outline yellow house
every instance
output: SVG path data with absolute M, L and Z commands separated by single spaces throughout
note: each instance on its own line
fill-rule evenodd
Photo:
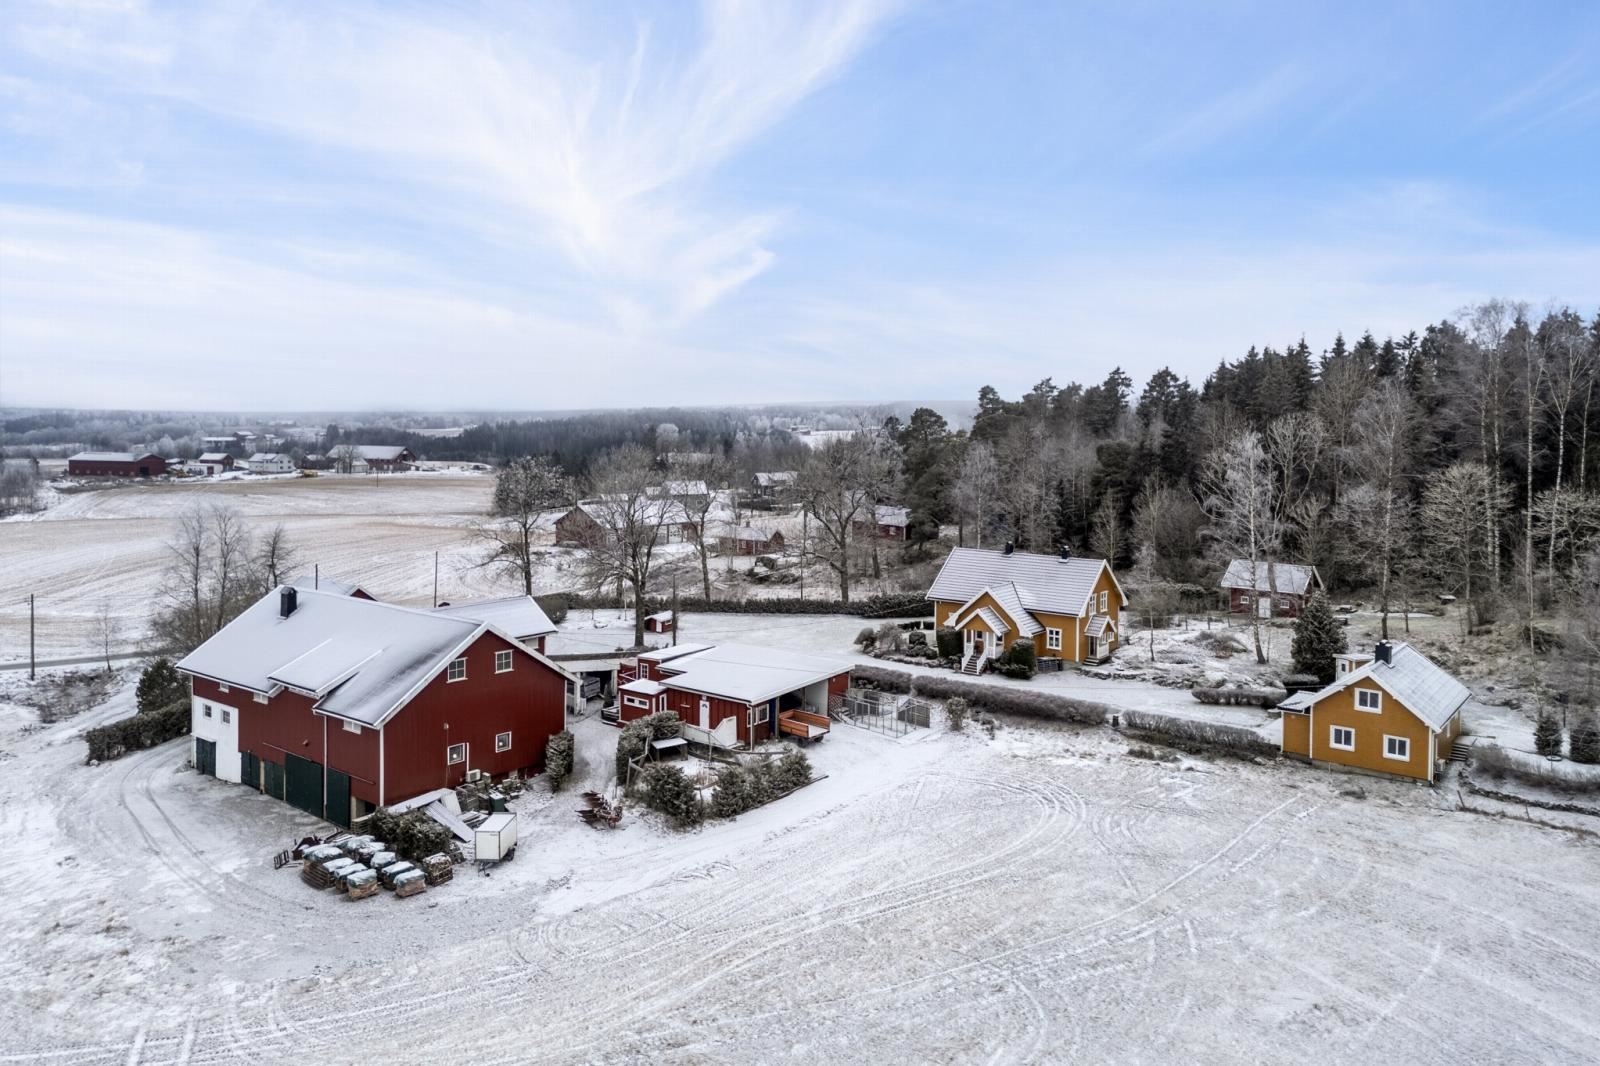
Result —
M 1336 680 L 1316 693 L 1298 693 L 1282 704 L 1282 751 L 1318 762 L 1434 782 L 1440 761 L 1448 758 L 1461 728 L 1461 709 L 1470 696 L 1469 690 L 1458 680 L 1406 643 L 1379 642 L 1373 655 L 1351 654 L 1336 656 Z
M 1003 551 L 956 547 L 945 561 L 926 598 L 934 602 L 936 625 L 961 631 L 963 638 L 963 672 L 978 674 L 995 658 L 1019 640 L 1031 641 L 1039 659 L 1056 658 L 1077 663 L 1101 663 L 1110 658 L 1120 638 L 1120 612 L 1128 603 L 1107 561 L 1074 557 L 1066 549 L 1058 556 L 1014 551 L 1009 545 Z

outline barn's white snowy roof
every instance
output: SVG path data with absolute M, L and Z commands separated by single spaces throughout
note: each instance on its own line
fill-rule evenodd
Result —
M 664 687 L 660 682 L 647 679 L 638 679 L 619 686 L 619 691 L 630 694 L 649 696 L 654 696 L 664 691 Z
M 877 524 L 889 526 L 907 526 L 909 521 L 909 508 L 891 505 L 880 504 L 875 506 L 874 512 Z
M 687 655 L 681 655 L 663 667 L 669 687 L 747 703 L 759 703 L 846 672 L 851 668 L 847 661 L 772 648 L 732 644 L 718 644 Z
M 318 695 L 317 711 L 369 725 L 381 724 L 413 696 L 415 692 L 487 626 L 478 621 L 327 592 L 298 591 L 296 609 L 286 618 L 280 617 L 280 594 L 274 589 L 177 664 L 177 669 L 256 692 L 271 693 L 284 686 Z
M 219 462 L 226 461 L 229 457 L 227 453 L 223 452 L 208 452 L 200 455 L 198 461 L 205 462 Z
M 754 474 L 754 479 L 759 486 L 766 487 L 781 484 L 793 483 L 797 477 L 797 471 L 773 471 L 771 472 L 758 472 Z
M 965 603 L 984 591 L 1008 584 L 1014 588 L 1019 604 L 1027 610 L 1078 616 L 1084 612 L 1090 594 L 1107 564 L 1102 560 L 1073 557 L 1066 559 L 1051 555 L 959 547 L 952 550 L 928 592 L 926 599 Z M 1118 583 L 1117 592 L 1122 605 L 1128 603 Z
M 490 623 L 500 630 L 520 640 L 552 633 L 557 630 L 532 596 L 517 595 L 492 599 L 453 604 L 435 609 L 435 613 L 446 614 L 461 618 Z
M 1272 561 L 1259 560 L 1256 564 L 1255 590 L 1263 592 L 1277 592 L 1304 596 L 1314 581 L 1317 586 L 1321 586 L 1320 577 L 1313 566 Z M 1227 589 L 1248 589 L 1252 588 L 1250 560 L 1246 559 L 1234 559 L 1229 564 L 1218 586 Z
M 300 575 L 291 579 L 289 583 L 298 589 L 343 595 L 353 595 L 358 592 L 371 596 L 369 592 L 357 584 L 322 575 Z
M 688 655 L 708 650 L 713 646 L 708 644 L 681 644 L 641 653 L 637 658 L 641 661 L 647 661 L 661 663 Z
M 357 445 L 355 449 L 355 455 L 364 460 L 386 460 L 391 461 L 399 459 L 407 450 L 404 446 Z
M 765 542 L 772 538 L 772 534 L 751 526 L 740 526 L 732 529 L 729 535 L 731 539 Z
M 147 452 L 143 453 L 127 452 L 94 452 L 86 451 L 71 456 L 70 460 L 104 462 L 133 462 L 138 459 L 155 456 L 155 453 Z
M 1313 695 L 1308 702 L 1314 704 L 1339 691 L 1362 682 L 1376 683 L 1432 729 L 1440 730 L 1470 697 L 1470 689 L 1407 643 L 1392 643 L 1391 662 L 1386 663 L 1378 658 L 1340 677 Z

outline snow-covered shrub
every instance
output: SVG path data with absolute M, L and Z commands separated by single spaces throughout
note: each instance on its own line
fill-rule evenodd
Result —
M 875 635 L 877 649 L 897 653 L 901 652 L 905 647 L 905 634 L 897 625 L 891 622 L 884 622 L 877 629 Z
M 552 623 L 558 625 L 566 619 L 570 608 L 570 598 L 568 594 L 562 593 L 551 593 L 534 597 L 535 601 Z
M 861 648 L 865 651 L 870 650 L 876 645 L 877 641 L 876 631 L 869 627 L 860 630 L 854 639 L 853 643 Z
M 866 665 L 852 667 L 851 684 L 863 688 L 872 688 L 888 692 L 907 693 L 911 691 L 913 675 L 905 672 Z
M 710 805 L 710 813 L 713 817 L 722 818 L 734 817 L 754 807 L 751 779 L 751 774 L 740 765 L 735 764 L 724 768 L 720 771 Z
M 910 632 L 906 636 L 906 640 L 910 649 L 926 648 L 927 644 L 927 634 L 923 631 L 915 630 Z
M 914 694 L 929 699 L 947 700 L 958 697 L 964 698 L 971 707 L 1021 716 L 1091 725 L 1103 723 L 1112 709 L 1105 705 L 1054 694 L 1027 691 L 1020 688 L 962 681 L 935 675 L 915 677 Z
M 1158 738 L 1165 741 L 1257 755 L 1279 755 L 1279 746 L 1247 728 L 1169 716 L 1142 711 L 1130 710 L 1121 712 L 1125 728 L 1148 739 Z
M 1347 646 L 1346 630 L 1335 616 L 1326 597 L 1319 593 L 1312 595 L 1294 625 L 1294 633 L 1291 644 L 1294 667 L 1297 672 L 1315 676 L 1323 684 L 1331 683 L 1335 675 L 1335 656 L 1345 651 Z
M 675 737 L 681 734 L 682 721 L 672 711 L 661 711 L 626 724 L 619 736 L 615 759 L 616 774 L 619 781 L 626 781 L 629 760 L 641 758 L 649 749 L 650 741 Z
M 1037 673 L 1037 657 L 1031 641 L 1019 640 L 994 661 L 994 669 L 1006 677 L 1017 679 L 1031 679 Z
M 792 747 L 774 762 L 769 762 L 774 790 L 779 794 L 791 791 L 810 783 L 812 776 L 811 766 L 808 757 L 797 747 Z
M 704 817 L 704 810 L 692 782 L 678 767 L 663 763 L 654 763 L 645 767 L 641 780 L 645 791 L 645 802 L 647 806 L 665 815 L 680 829 L 700 823 Z
M 428 856 L 446 851 L 455 840 L 449 830 L 422 811 L 415 810 L 397 814 L 384 807 L 379 807 L 366 822 L 363 830 L 385 843 L 387 848 L 405 860 L 416 862 Z
M 958 696 L 950 699 L 944 703 L 948 729 L 954 732 L 960 732 L 964 730 L 965 724 L 970 711 L 970 706 L 964 698 Z
M 185 697 L 165 708 L 147 713 L 141 713 L 86 730 L 84 736 L 88 749 L 87 760 L 102 762 L 117 758 L 130 751 L 145 750 L 187 734 L 191 727 L 191 708 L 189 699 Z
M 942 628 L 937 630 L 935 636 L 939 658 L 959 658 L 964 652 L 964 640 L 960 631 L 952 628 Z
M 1285 699 L 1287 694 L 1284 690 L 1272 688 L 1220 687 L 1205 687 L 1192 689 L 1190 694 L 1199 702 L 1210 705 L 1251 706 L 1269 709 L 1275 707 Z
M 559 791 L 566 778 L 570 776 L 574 765 L 575 739 L 570 730 L 564 730 L 551 736 L 546 747 L 545 770 L 553 793 Z

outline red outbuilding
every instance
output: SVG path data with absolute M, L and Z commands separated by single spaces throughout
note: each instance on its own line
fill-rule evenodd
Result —
M 99 477 L 138 477 L 145 478 L 165 475 L 167 471 L 167 460 L 153 453 L 115 452 L 81 452 L 68 459 L 68 474 L 72 476 Z
M 194 761 L 200 771 L 255 788 L 346 827 L 373 809 L 465 782 L 471 773 L 497 778 L 542 770 L 548 738 L 565 727 L 566 688 L 573 676 L 490 621 L 468 617 L 464 606 L 447 612 L 404 608 L 352 595 L 282 586 L 257 603 L 176 665 L 191 678 Z

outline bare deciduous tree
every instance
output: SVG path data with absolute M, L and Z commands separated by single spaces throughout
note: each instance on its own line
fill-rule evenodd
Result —
M 818 529 L 816 539 L 803 548 L 810 558 L 824 562 L 837 578 L 841 601 L 848 602 L 851 596 L 853 528 L 859 520 L 870 519 L 878 501 L 877 494 L 890 478 L 889 459 L 868 433 L 859 433 L 830 442 L 813 451 L 798 473 L 795 494 Z
M 1388 640 L 1392 582 L 1397 556 L 1401 553 L 1406 536 L 1410 497 L 1404 484 L 1410 461 L 1407 446 L 1412 408 L 1403 384 L 1391 378 L 1371 393 L 1356 414 L 1363 433 L 1356 446 L 1354 465 L 1372 489 L 1373 516 L 1352 528 L 1378 566 L 1382 637 Z
M 570 481 L 561 470 L 543 458 L 520 458 L 511 461 L 497 472 L 490 519 L 474 522 L 470 528 L 472 536 L 487 548 L 477 565 L 508 575 L 520 583 L 525 595 L 533 595 L 533 580 L 540 554 L 534 546 L 540 518 L 547 511 L 570 501 L 574 495 Z
M 969 528 L 973 530 L 975 547 L 982 548 L 983 532 L 993 520 L 1000 487 L 999 469 L 993 450 L 986 441 L 974 441 L 968 445 L 959 468 L 952 495 L 961 525 L 962 540 Z
M 1279 545 L 1282 532 L 1277 524 L 1274 485 L 1271 467 L 1259 434 L 1251 430 L 1237 434 L 1206 459 L 1200 501 L 1209 519 L 1207 534 L 1224 554 L 1248 561 L 1251 587 L 1259 590 L 1260 580 Z M 1265 664 L 1267 660 L 1261 639 L 1259 610 L 1250 611 L 1254 648 L 1258 663 Z
M 660 496 L 652 456 L 639 446 L 629 445 L 603 454 L 591 467 L 589 479 L 590 497 L 585 506 L 600 528 L 599 534 L 586 545 L 586 570 L 596 586 L 612 581 L 632 587 L 634 603 L 634 646 L 644 644 L 645 599 L 657 559 L 657 549 L 663 539 L 665 526 L 683 521 L 683 509 L 673 500 Z
M 113 612 L 110 600 L 102 600 L 94 616 L 94 633 L 96 641 L 102 652 L 106 673 L 112 672 L 111 656 L 113 646 L 117 643 L 122 631 L 121 621 Z
M 1430 478 L 1424 489 L 1419 516 L 1423 544 L 1433 572 L 1443 576 L 1460 596 L 1464 605 L 1464 628 L 1469 630 L 1474 623 L 1474 574 L 1487 569 L 1490 546 L 1487 530 L 1497 526 L 1506 506 L 1505 489 L 1481 463 L 1459 462 Z M 1483 512 L 1486 506 L 1491 510 L 1486 517 Z

